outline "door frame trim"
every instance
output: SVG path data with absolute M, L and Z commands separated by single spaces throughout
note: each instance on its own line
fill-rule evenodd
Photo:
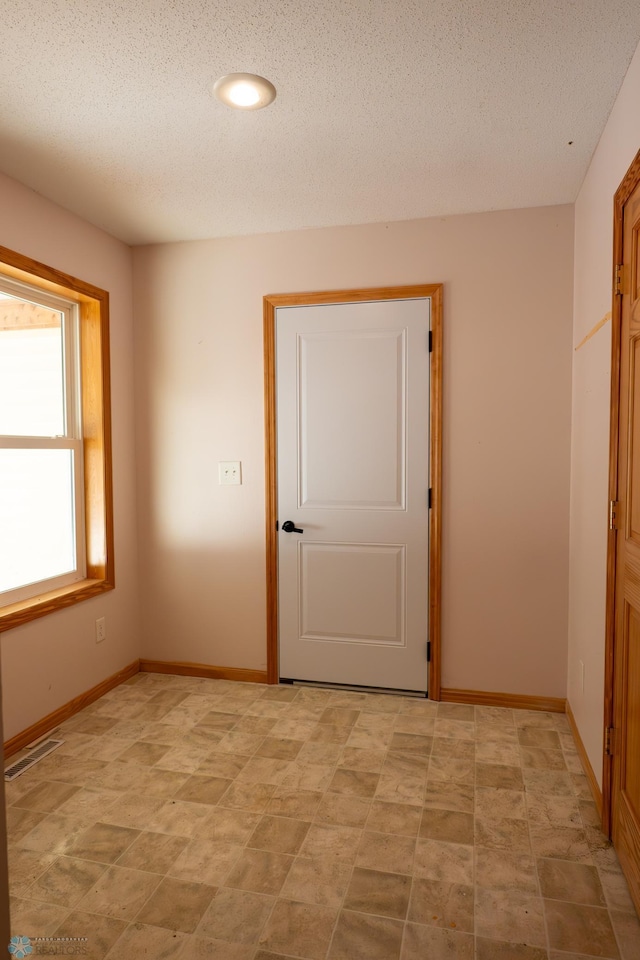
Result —
M 616 295 L 616 267 L 620 263 L 623 250 L 623 207 L 640 180 L 640 149 L 632 161 L 614 196 L 611 333 L 611 390 L 610 413 L 609 480 L 609 501 L 618 500 L 618 453 L 619 435 L 621 335 L 622 297 Z M 604 688 L 604 730 L 615 725 L 614 681 L 615 677 L 615 613 L 616 599 L 615 592 L 617 531 L 609 529 L 607 541 L 607 565 L 606 590 Z M 602 826 L 606 836 L 611 836 L 612 823 L 613 757 L 607 755 L 603 745 L 602 792 Z
M 430 485 L 432 494 L 429 522 L 429 601 L 428 621 L 431 656 L 429 667 L 428 697 L 439 701 L 441 694 L 441 555 L 442 533 L 442 314 L 443 284 L 415 285 L 271 295 L 263 297 L 264 348 L 265 438 L 266 514 L 266 602 L 267 636 L 267 683 L 278 684 L 278 541 L 276 528 L 277 512 L 276 359 L 276 311 L 279 307 L 405 299 L 430 298 L 432 347 L 430 386 Z

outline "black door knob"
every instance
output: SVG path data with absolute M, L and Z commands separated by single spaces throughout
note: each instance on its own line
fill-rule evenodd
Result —
M 294 532 L 299 533 L 303 533 L 303 529 L 296 527 L 293 521 L 287 519 L 282 525 L 283 531 L 289 533 Z

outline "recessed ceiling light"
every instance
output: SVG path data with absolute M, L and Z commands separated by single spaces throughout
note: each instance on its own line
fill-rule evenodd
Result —
M 265 78 L 249 73 L 233 73 L 220 78 L 213 84 L 212 92 L 221 102 L 228 106 L 239 109 L 248 110 L 259 109 L 270 104 L 276 98 L 276 90 L 273 84 Z

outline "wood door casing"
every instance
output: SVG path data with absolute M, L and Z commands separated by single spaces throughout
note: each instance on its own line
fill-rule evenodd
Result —
M 267 665 L 268 683 L 278 683 L 278 558 L 276 524 L 277 506 L 275 367 L 275 321 L 277 308 L 287 306 L 398 299 L 414 297 L 430 297 L 431 303 L 432 357 L 430 387 L 430 484 L 432 495 L 429 523 L 429 632 L 431 643 L 431 660 L 429 666 L 429 698 L 440 700 L 441 680 L 440 616 L 441 590 L 442 449 L 442 284 L 424 284 L 407 286 L 271 295 L 264 297 L 265 423 L 267 632 Z
M 614 299 L 612 386 L 611 499 L 617 501 L 615 530 L 610 533 L 605 707 L 606 725 L 612 727 L 611 756 L 605 757 L 604 780 L 604 825 L 610 832 L 636 905 L 640 911 L 640 241 L 640 152 L 617 193 L 614 250 L 616 266 L 622 265 Z

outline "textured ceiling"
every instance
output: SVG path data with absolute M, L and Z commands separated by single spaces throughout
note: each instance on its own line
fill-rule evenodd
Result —
M 0 0 L 0 169 L 129 243 L 170 241 L 328 225 L 404 219 L 573 201 L 640 36 L 639 0 L 214 0 Z M 261 111 L 236 112 L 213 100 L 208 89 L 217 76 L 245 70 L 267 76 L 279 90 L 275 104 Z

